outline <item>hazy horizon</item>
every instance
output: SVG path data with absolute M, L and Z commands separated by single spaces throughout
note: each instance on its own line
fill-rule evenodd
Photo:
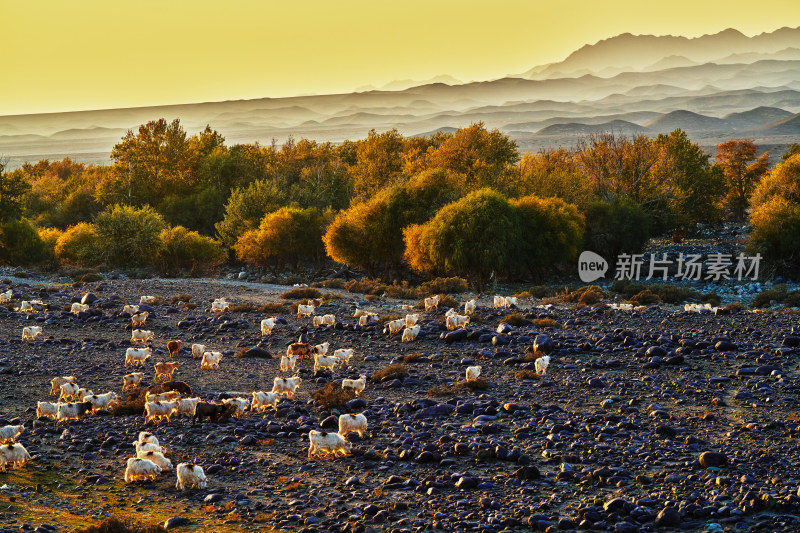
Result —
M 9 81 L 0 91 L 0 115 L 8 115 L 138 107 L 316 94 L 348 93 L 365 86 L 379 87 L 396 80 L 423 80 L 446 75 L 463 81 L 495 79 L 561 60 L 583 46 L 624 33 L 696 37 L 732 28 L 750 36 L 800 24 L 800 3 L 785 1 L 768 2 L 757 11 L 731 9 L 729 2 L 692 3 L 684 0 L 654 12 L 651 7 L 620 0 L 602 5 L 558 5 L 510 0 L 489 6 L 474 2 L 441 1 L 431 5 L 415 0 L 399 5 L 375 5 L 356 1 L 334 4 L 315 1 L 295 5 L 242 2 L 220 11 L 218 5 L 207 2 L 176 2 L 166 5 L 148 1 L 135 8 L 91 1 L 73 5 L 43 1 L 32 5 L 0 0 L 0 10 L 12 24 L 0 36 L 0 45 L 15 52 L 6 59 L 4 74 Z M 579 20 L 572 18 L 578 8 L 582 14 Z

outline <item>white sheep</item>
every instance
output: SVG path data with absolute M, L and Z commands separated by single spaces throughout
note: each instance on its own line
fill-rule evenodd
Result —
M 149 315 L 149 312 L 145 311 L 131 316 L 131 323 L 132 327 L 137 328 L 144 326 Z
M 414 314 L 407 314 L 405 318 L 405 327 L 411 327 L 417 324 L 421 316 L 417 313 Z
M 145 374 L 141 372 L 135 372 L 123 376 L 123 386 L 122 391 L 126 390 L 130 388 L 135 388 L 142 380 Z
M 321 455 L 325 457 L 331 454 L 336 458 L 339 454 L 346 455 L 351 451 L 352 446 L 343 436 L 338 433 L 330 433 L 323 431 L 310 430 L 309 435 L 309 443 L 308 460 L 312 459 L 316 456 Z
M 144 443 L 140 443 L 135 441 L 134 440 L 133 445 L 137 454 L 143 453 L 149 451 L 153 451 L 157 452 L 164 453 L 163 448 L 158 444 L 148 442 Z
M 493 305 L 495 308 L 499 308 L 508 307 L 509 305 L 505 297 L 504 297 L 500 295 L 495 295 L 493 299 Z
M 13 444 L 5 444 L 0 447 L 0 470 L 5 471 L 6 465 L 10 465 L 13 468 L 19 468 L 25 465 L 31 458 L 30 454 L 27 451 L 21 444 L 17 443 Z
M 25 430 L 24 426 L 20 425 L 7 425 L 0 428 L 0 444 L 8 443 L 10 441 L 15 441 L 20 434 Z
M 40 300 L 33 300 L 29 301 L 22 301 L 18 310 L 20 312 L 34 313 L 45 309 L 45 304 Z
M 420 325 L 416 325 L 410 328 L 405 328 L 402 335 L 401 342 L 410 342 L 415 341 L 420 331 Z
M 299 304 L 297 308 L 297 317 L 299 318 L 303 316 L 312 316 L 315 311 L 315 307 L 312 305 L 307 305 Z
M 145 362 L 152 354 L 152 349 L 148 347 L 149 348 L 136 348 L 130 347 L 126 349 L 125 360 L 124 366 L 132 365 L 138 364 L 144 367 Z
M 52 418 L 56 418 L 58 409 L 59 403 L 43 402 L 39 401 L 37 404 L 37 418 L 46 417 Z
M 281 372 L 289 372 L 294 371 L 296 365 L 297 357 L 296 355 L 293 356 L 281 355 L 280 368 Z
M 222 353 L 218 351 L 208 351 L 204 352 L 201 363 L 201 370 L 206 370 L 215 368 L 219 368 L 219 364 L 222 357 Z
M 634 308 L 632 304 L 624 303 L 620 304 L 614 303 L 612 303 L 610 307 L 614 310 L 630 311 Z
M 107 409 L 113 404 L 118 402 L 118 395 L 114 392 L 108 392 L 104 394 L 93 394 L 86 397 L 85 399 L 92 404 L 94 412 L 101 409 Z
M 251 406 L 252 410 L 261 412 L 265 411 L 269 406 L 276 410 L 280 397 L 278 393 L 259 391 L 252 393 L 252 399 Z
M 230 305 L 224 298 L 215 299 L 212 303 L 211 308 L 211 312 L 224 312 L 229 311 Z
M 350 388 L 354 389 L 356 395 L 358 395 L 364 391 L 366 384 L 366 376 L 362 374 L 358 379 L 342 379 L 342 389 Z
M 262 336 L 269 336 L 276 325 L 276 320 L 273 316 L 272 318 L 263 319 L 260 324 Z
M 176 414 L 180 414 L 192 417 L 194 416 L 196 407 L 200 400 L 199 396 L 193 398 L 180 398 L 174 401 L 178 402 L 177 403 Z
M 333 372 L 338 359 L 334 356 L 326 356 L 318 353 L 314 355 L 314 373 L 321 369 L 327 369 Z
M 57 407 L 56 418 L 56 422 L 65 422 L 71 420 L 76 420 L 86 413 L 92 408 L 92 404 L 89 402 L 82 402 L 78 403 L 59 403 Z
M 84 388 L 79 388 L 76 393 L 76 397 L 78 401 L 85 401 L 84 398 L 95 393 L 92 390 Z
M 207 485 L 206 478 L 203 470 L 200 466 L 190 463 L 179 463 L 176 468 L 177 478 L 176 488 L 179 490 L 184 490 L 188 488 L 201 489 L 205 489 Z
M 159 442 L 158 438 L 154 434 L 145 431 L 141 431 L 138 435 L 135 443 L 143 444 L 148 443 L 154 444 L 158 446 Z
M 466 370 L 466 381 L 470 382 L 478 379 L 481 373 L 482 367 L 480 366 L 469 366 Z
M 466 326 L 470 321 L 470 315 L 460 315 L 457 314 L 446 317 L 446 328 L 451 331 L 456 329 L 460 327 L 462 328 Z
M 476 308 L 477 303 L 475 299 L 470 300 L 464 304 L 464 311 L 465 315 L 470 315 L 474 313 Z
M 327 355 L 330 345 L 328 341 L 325 342 L 314 346 L 315 352 L 321 355 Z
M 177 401 L 169 401 L 165 402 L 145 402 L 145 423 L 152 420 L 158 423 L 165 418 L 168 424 L 169 423 L 169 419 L 177 407 Z
M 56 395 L 60 394 L 61 389 L 61 385 L 68 383 L 77 383 L 77 377 L 73 376 L 54 377 L 50 382 L 51 384 L 51 388 L 50 395 Z
M 360 326 L 366 326 L 368 325 L 370 321 L 376 321 L 378 320 L 378 316 L 373 314 L 365 314 L 360 316 L 359 315 L 358 324 Z
M 151 461 L 138 458 L 129 458 L 127 464 L 124 476 L 125 483 L 129 483 L 140 480 L 155 480 L 162 471 L 160 467 Z
M 77 315 L 82 312 L 88 311 L 90 305 L 86 304 L 80 304 L 82 303 L 73 302 L 71 306 L 70 312 L 76 315 Z
M 548 367 L 550 363 L 550 356 L 544 356 L 535 360 L 535 369 L 537 374 L 541 375 L 545 375 Z
M 10 302 L 13 296 L 13 292 L 12 290 L 8 290 L 8 291 L 1 293 L 0 294 L 0 304 L 2 304 Z
M 140 304 L 146 304 L 151 305 L 155 304 L 155 303 L 157 299 L 155 296 L 150 295 L 140 296 Z
M 389 322 L 388 326 L 390 334 L 397 334 L 405 328 L 405 319 L 397 319 Z
M 150 461 L 158 466 L 164 472 L 172 469 L 172 465 L 171 461 L 164 456 L 162 452 L 156 451 L 137 451 L 137 458 Z
M 440 296 L 436 295 L 431 297 L 424 299 L 425 312 L 438 308 L 440 301 Z
M 134 329 L 131 335 L 131 344 L 144 344 L 148 341 L 153 339 L 154 335 L 152 331 L 148 330 Z
M 127 313 L 131 315 L 138 313 L 139 307 L 138 305 L 131 305 L 127 304 L 123 306 L 123 310 L 122 311 L 123 313 Z
M 318 327 L 324 325 L 335 325 L 335 315 L 331 314 L 326 314 L 328 315 L 316 316 L 313 317 L 313 326 Z
M 342 348 L 335 350 L 334 355 L 337 359 L 339 363 L 345 364 L 349 363 L 349 362 L 352 357 L 354 353 L 354 348 L 349 348 L 345 349 Z
M 509 307 L 513 305 L 516 306 L 518 305 L 518 298 L 516 297 L 508 296 L 510 297 L 506 297 L 506 306 Z
M 363 437 L 367 430 L 368 426 L 367 420 L 364 414 L 343 414 L 339 416 L 339 429 L 338 433 L 344 437 L 349 432 L 353 432 L 358 433 L 360 437 Z
M 28 326 L 23 328 L 22 333 L 22 340 L 24 341 L 29 340 L 34 341 L 42 332 L 42 326 Z
M 65 383 L 61 386 L 60 391 L 59 401 L 64 400 L 68 398 L 75 399 L 77 398 L 77 393 L 79 389 L 78 385 L 73 383 Z
M 245 398 L 238 397 L 236 398 L 223 399 L 222 404 L 233 405 L 237 408 L 236 409 L 232 416 L 237 417 L 241 416 L 247 409 L 250 405 L 250 401 Z
M 271 392 L 285 395 L 290 398 L 293 398 L 297 389 L 303 380 L 298 376 L 294 376 L 291 378 L 287 378 L 275 377 L 273 383 L 273 388 Z
M 180 398 L 180 393 L 176 391 L 169 391 L 161 393 L 152 393 L 148 391 L 146 394 L 145 402 L 154 402 L 175 401 Z

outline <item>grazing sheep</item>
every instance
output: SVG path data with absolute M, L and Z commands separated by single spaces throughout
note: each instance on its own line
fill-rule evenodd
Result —
M 50 381 L 51 387 L 50 395 L 56 395 L 60 394 L 61 389 L 61 385 L 68 383 L 77 383 L 77 378 L 74 376 L 68 376 L 64 377 L 58 377 L 54 378 Z
M 339 349 L 335 350 L 334 355 L 340 363 L 345 364 L 349 363 L 349 361 L 352 357 L 354 352 L 353 348 L 348 348 L 346 349 Z
M 148 315 L 149 317 L 149 312 L 145 311 L 140 313 L 132 315 L 131 318 L 131 326 L 134 328 L 139 328 L 145 326 Z
M 195 408 L 195 413 L 191 420 L 194 425 L 198 420 L 201 421 L 208 416 L 210 422 L 216 423 L 220 419 L 225 416 L 232 415 L 236 408 L 234 405 L 200 401 Z
M 153 331 L 147 330 L 136 329 L 132 331 L 131 338 L 131 344 L 144 344 L 148 341 L 153 339 L 154 335 Z
M 420 331 L 420 326 L 416 325 L 410 328 L 405 328 L 402 335 L 401 342 L 410 342 L 414 341 L 417 337 Z
M 331 314 L 320 316 L 313 316 L 313 323 L 314 327 L 325 325 L 334 325 L 336 321 L 335 315 Z
M 317 353 L 321 355 L 327 355 L 330 345 L 328 341 L 325 342 L 314 346 L 315 353 Z
M 339 416 L 339 429 L 338 433 L 344 437 L 349 432 L 354 432 L 358 433 L 360 437 L 363 437 L 367 430 L 368 425 L 365 415 L 361 414 L 343 414 Z
M 43 402 L 39 401 L 37 404 L 37 418 L 46 417 L 52 418 L 56 418 L 58 409 L 59 403 Z
M 336 363 L 338 362 L 338 358 L 334 356 L 327 356 L 316 353 L 314 356 L 314 374 L 320 369 L 327 369 L 331 371 L 334 371 Z
M 122 391 L 126 390 L 130 388 L 135 388 L 142 380 L 145 374 L 141 372 L 135 372 L 123 376 L 123 386 Z
M 708 312 L 712 311 L 712 307 L 710 303 L 702 304 L 698 304 L 695 303 L 691 304 L 684 304 L 684 311 L 686 312 L 695 313 L 699 313 Z M 630 303 L 625 305 L 631 305 Z
M 15 441 L 18 436 L 25 430 L 24 426 L 20 425 L 7 425 L 0 428 L 0 444 L 4 444 L 10 441 Z
M 206 370 L 215 368 L 219 368 L 219 364 L 222 357 L 222 353 L 217 351 L 208 351 L 203 353 L 203 357 L 201 363 L 201 370 Z
M 179 490 L 192 489 L 205 489 L 207 486 L 206 477 L 203 470 L 200 466 L 190 463 L 179 463 L 176 468 L 177 478 L 176 488 Z
M 166 379 L 172 379 L 173 374 L 180 366 L 180 362 L 175 361 L 171 362 L 162 362 L 154 364 L 155 374 L 154 380 L 157 381 L 161 378 Z
M 502 308 L 507 307 L 510 305 L 505 297 L 499 295 L 495 295 L 493 299 L 493 306 L 496 308 Z
M 481 366 L 471 366 L 466 368 L 466 381 L 471 382 L 469 381 L 474 381 L 478 379 L 480 375 L 482 370 Z
M 138 443 L 143 444 L 149 443 L 154 444 L 157 446 L 159 445 L 159 441 L 157 437 L 151 433 L 145 431 L 141 431 L 138 435 L 137 439 L 134 444 Z
M 1 293 L 0 294 L 0 304 L 4 304 L 10 302 L 13 296 L 13 292 L 12 290 L 8 290 L 8 291 Z
M 180 398 L 180 393 L 176 391 L 169 391 L 161 393 L 155 393 L 147 392 L 145 398 L 145 402 L 166 402 L 175 401 Z
M 151 356 L 152 352 L 152 348 L 134 348 L 130 347 L 126 349 L 126 354 L 124 366 L 139 364 L 143 367 L 146 360 Z
M 22 340 L 24 341 L 29 340 L 33 341 L 41 334 L 42 330 L 41 326 L 28 326 L 23 328 L 22 333 Z
M 405 327 L 411 327 L 417 324 L 421 316 L 417 313 L 414 314 L 407 314 L 405 318 Z
M 225 312 L 230 310 L 230 305 L 225 298 L 215 299 L 212 303 L 211 308 L 211 312 Z
M 70 313 L 77 315 L 82 312 L 88 311 L 89 307 L 89 305 L 87 304 L 83 304 L 75 302 L 71 305 Z
M 146 443 L 142 443 L 135 441 L 131 444 L 133 444 L 137 455 L 149 451 L 154 451 L 162 453 L 165 453 L 165 451 L 159 444 L 147 442 Z
M 123 313 L 127 313 L 133 315 L 138 313 L 139 307 L 138 305 L 131 305 L 127 304 L 123 306 L 123 310 L 122 311 Z
M 612 303 L 610 307 L 614 310 L 629 311 L 633 310 L 633 305 L 631 304 L 624 303 L 620 304 Z M 695 305 L 697 304 L 693 304 L 691 305 Z
M 358 324 L 360 326 L 366 326 L 368 325 L 370 321 L 375 321 L 379 320 L 377 315 L 369 314 L 365 314 L 360 316 L 359 315 Z
M 446 328 L 451 331 L 456 329 L 460 327 L 466 327 L 470 320 L 470 315 L 462 315 L 454 314 L 446 318 Z
M 236 398 L 223 399 L 222 403 L 228 405 L 235 405 L 236 409 L 232 416 L 237 418 L 243 414 L 250 406 L 250 401 L 245 398 L 238 397 Z
M 151 305 L 155 304 L 155 303 L 157 299 L 155 296 L 150 295 L 140 296 L 140 304 L 146 304 Z
M 9 465 L 13 468 L 20 468 L 26 464 L 31 458 L 30 454 L 27 451 L 21 444 L 17 443 L 13 444 L 5 444 L 0 447 L 0 471 L 5 472 L 6 465 Z
M 312 315 L 315 311 L 315 307 L 312 305 L 307 305 L 299 304 L 297 308 L 297 317 L 299 318 L 305 316 L 307 317 Z
M 44 310 L 46 306 L 42 301 L 38 300 L 32 300 L 30 301 L 22 301 L 20 305 L 19 312 L 35 313 Z
M 294 397 L 296 390 L 299 386 L 302 380 L 299 376 L 294 376 L 291 378 L 287 378 L 275 377 L 273 383 L 273 388 L 271 392 L 279 394 L 283 394 L 290 398 Z
M 276 321 L 274 317 L 270 317 L 272 318 L 263 319 L 260 324 L 262 336 L 266 336 L 270 335 L 276 324 Z
M 141 450 L 137 452 L 137 458 L 146 460 L 150 461 L 158 466 L 164 472 L 172 469 L 172 465 L 171 461 L 164 456 L 162 452 L 156 451 L 147 451 Z
M 310 430 L 309 435 L 309 440 L 310 444 L 308 454 L 308 460 L 312 459 L 316 456 L 323 455 L 321 456 L 326 457 L 331 454 L 336 458 L 339 454 L 346 455 L 351 451 L 352 446 L 343 436 L 338 433 L 330 433 L 323 431 Z
M 194 398 L 180 398 L 174 401 L 178 402 L 177 403 L 176 414 L 186 415 L 186 416 L 190 417 L 194 416 L 196 407 L 200 400 L 199 396 Z
M 506 297 L 506 307 L 509 307 L 513 305 L 516 306 L 518 305 L 518 298 L 516 297 Z
M 314 299 L 308 299 L 307 304 L 308 305 L 313 306 L 316 308 L 318 308 L 323 305 L 323 299 L 321 298 L 318 298 Z
M 167 343 L 167 347 L 169 354 L 170 358 L 176 358 L 179 354 L 181 350 L 182 346 L 182 341 L 178 340 L 172 340 Z
M 69 420 L 77 420 L 92 409 L 92 403 L 88 402 L 74 403 L 59 403 L 56 414 L 56 422 L 65 422 Z
M 299 362 L 305 357 L 311 357 L 314 353 L 314 349 L 310 343 L 299 343 L 293 343 L 288 346 L 286 356 L 295 356 Z
M 464 308 L 465 315 L 470 315 L 474 313 L 476 308 L 476 303 L 477 303 L 475 299 L 472 299 L 465 303 Z
M 84 401 L 85 396 L 91 395 L 95 393 L 94 392 L 88 389 L 84 388 L 79 388 L 76 393 L 76 397 L 78 401 Z
M 125 483 L 129 483 L 141 480 L 149 480 L 154 481 L 161 472 L 162 471 L 160 467 L 151 461 L 145 459 L 135 458 L 129 458 L 127 464 L 124 476 Z
M 169 419 L 177 407 L 177 401 L 170 401 L 162 402 L 156 401 L 158 402 L 145 402 L 145 422 L 154 421 L 159 424 L 161 420 L 166 419 L 167 423 L 169 423 Z
M 255 411 L 264 412 L 269 406 L 277 410 L 277 405 L 279 401 L 280 397 L 277 393 L 260 391 L 258 392 L 253 392 L 252 395 L 251 409 Z
M 545 375 L 548 367 L 550 363 L 550 356 L 544 356 L 535 360 L 535 369 L 537 374 L 541 375 Z
M 78 385 L 74 383 L 65 383 L 60 387 L 61 393 L 60 391 L 59 401 L 69 398 L 73 399 L 77 399 L 77 393 L 79 389 Z
M 426 312 L 435 309 L 437 309 L 440 302 L 440 295 L 435 295 L 424 300 L 425 310 Z
M 292 356 L 282 355 L 280 363 L 280 368 L 281 372 L 289 372 L 294 371 L 296 364 L 297 356 Z
M 405 319 L 397 319 L 389 322 L 388 327 L 390 334 L 397 334 L 405 328 Z
M 448 317 L 455 316 L 458 314 L 456 309 L 452 308 L 450 308 L 445 312 L 445 316 L 446 318 Z
M 200 344 L 195 344 L 192 344 L 192 357 L 195 358 L 202 358 L 203 354 L 206 350 L 206 345 Z
M 118 402 L 118 396 L 113 392 L 106 392 L 108 393 L 97 395 L 98 394 L 93 394 L 87 397 L 86 396 L 86 401 L 92 404 L 93 408 L 92 411 L 96 411 L 102 409 L 107 409 L 114 403 Z
M 366 384 L 366 376 L 362 374 L 358 379 L 342 379 L 342 388 L 352 388 L 357 396 L 364 391 Z

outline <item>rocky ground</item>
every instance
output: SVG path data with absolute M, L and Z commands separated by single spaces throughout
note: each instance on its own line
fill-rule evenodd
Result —
M 799 316 L 786 312 L 735 312 L 729 315 L 691 314 L 676 306 L 656 305 L 643 312 L 612 311 L 601 306 L 541 308 L 537 300 L 521 301 L 519 310 L 528 322 L 495 333 L 506 311 L 492 310 L 489 296 L 480 300 L 475 320 L 461 333 L 442 339 L 445 307 L 424 315 L 421 338 L 409 344 L 384 334 L 382 323 L 359 328 L 351 314 L 357 305 L 383 317 L 405 314 L 400 300 L 363 301 L 360 295 L 332 292 L 320 312 L 336 314 L 336 327 L 310 328 L 310 321 L 282 313 L 287 322 L 262 342 L 259 328 L 262 312 L 234 312 L 216 316 L 206 312 L 213 298 L 224 297 L 235 304 L 279 302 L 280 287 L 220 280 L 108 280 L 83 285 L 43 285 L 9 278 L 0 284 L 0 293 L 10 288 L 19 299 L 43 299 L 51 311 L 32 315 L 0 310 L 0 425 L 22 422 L 27 428 L 19 440 L 34 457 L 27 467 L 0 474 L 0 530 L 69 531 L 112 515 L 145 523 L 166 522 L 186 530 L 231 531 L 547 531 L 799 531 L 798 375 Z M 311 341 L 356 349 L 351 365 L 330 377 L 315 377 L 308 362 L 301 366 L 302 385 L 295 400 L 283 400 L 277 411 L 193 426 L 183 418 L 156 427 L 141 416 L 94 415 L 58 426 L 35 417 L 36 401 L 49 401 L 50 378 L 70 374 L 97 393 L 121 390 L 124 354 L 131 335 L 120 312 L 123 301 L 136 302 L 145 294 L 165 297 L 147 320 L 154 333 L 154 355 L 146 368 L 146 380 L 152 381 L 152 363 L 168 360 L 165 345 L 171 339 L 203 343 L 225 353 L 219 370 L 205 371 L 184 351 L 176 378 L 186 381 L 205 400 L 271 388 L 284 348 L 306 327 Z M 371 431 L 362 439 L 352 435 L 353 454 L 336 460 L 307 460 L 308 431 L 329 425 L 329 414 L 316 407 L 310 394 L 329 381 L 376 372 L 412 353 L 419 353 L 405 379 L 368 383 L 366 391 L 344 411 L 366 413 Z M 177 492 L 173 470 L 154 483 L 123 484 L 122 475 L 138 431 L 154 431 L 174 464 L 194 460 L 208 475 L 207 490 Z M 473 391 L 462 387 L 442 396 L 429 396 L 429 389 L 458 383 L 469 365 L 480 365 L 490 388 Z M 520 380 L 517 373 L 534 367 L 529 352 L 534 342 L 553 358 L 547 376 Z M 89 291 L 98 297 L 89 314 L 78 318 L 61 309 Z M 169 304 L 172 295 L 189 293 L 199 308 L 184 311 Z M 23 325 L 42 325 L 43 335 L 32 344 L 20 341 Z M 274 357 L 236 358 L 235 352 L 258 345 Z

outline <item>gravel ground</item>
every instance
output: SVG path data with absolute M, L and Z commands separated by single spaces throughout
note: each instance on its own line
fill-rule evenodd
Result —
M 42 298 L 51 311 L 32 315 L 0 311 L 0 424 L 22 422 L 27 428 L 19 440 L 34 457 L 25 468 L 0 474 L 0 527 L 67 531 L 110 515 L 150 522 L 185 519 L 184 530 L 235 531 L 467 531 L 497 532 L 587 529 L 595 531 L 800 531 L 797 399 L 798 315 L 783 313 L 688 314 L 676 306 L 659 305 L 642 312 L 611 311 L 600 307 L 538 307 L 536 300 L 519 303 L 525 321 L 502 335 L 495 332 L 506 311 L 492 310 L 484 297 L 468 330 L 442 339 L 445 307 L 423 315 L 421 337 L 410 344 L 384 334 L 382 323 L 359 328 L 351 314 L 356 305 L 385 316 L 406 314 L 398 300 L 361 301 L 360 296 L 332 291 L 320 314 L 335 313 L 337 326 L 316 328 L 288 313 L 270 337 L 261 340 L 258 312 L 235 312 L 217 316 L 206 312 L 212 299 L 223 296 L 235 304 L 277 302 L 284 287 L 225 280 L 119 280 L 90 283 L 78 288 L 55 283 L 45 290 L 30 280 L 5 279 L 0 292 L 10 288 L 22 299 Z M 200 307 L 192 311 L 158 304 L 148 319 L 154 353 L 145 368 L 146 380 L 152 382 L 152 363 L 168 360 L 166 341 L 180 338 L 185 346 L 176 376 L 206 400 L 271 388 L 282 352 L 305 328 L 314 343 L 329 341 L 332 348 L 355 348 L 351 365 L 332 376 L 314 376 L 309 362 L 301 365 L 302 384 L 295 400 L 284 400 L 277 411 L 193 426 L 185 419 L 145 426 L 143 416 L 92 415 L 60 426 L 35 418 L 36 401 L 49 401 L 49 380 L 56 375 L 76 375 L 79 384 L 100 393 L 112 390 L 121 395 L 124 354 L 130 338 L 121 304 L 146 294 L 170 298 L 187 292 Z M 353 453 L 337 460 L 307 460 L 308 430 L 329 426 L 331 420 L 311 401 L 311 393 L 332 379 L 371 375 L 411 353 L 421 353 L 404 379 L 368 383 L 365 392 L 344 411 L 366 413 L 371 431 L 362 439 L 352 435 Z M 138 431 L 154 431 L 174 464 L 194 460 L 208 475 L 207 490 L 177 492 L 174 471 L 151 483 L 124 485 L 122 475 Z M 443 396 L 428 396 L 429 389 L 458 383 L 469 365 L 480 365 L 489 389 L 472 391 L 463 387 Z M 201 371 L 186 346 L 197 341 L 225 353 L 219 370 Z M 553 358 L 547 376 L 524 380 L 516 372 L 534 367 L 530 354 L 533 343 Z M 78 318 L 61 310 L 86 291 L 99 297 L 88 314 Z M 23 325 L 42 325 L 43 333 L 33 344 L 20 341 Z M 273 358 L 236 358 L 235 352 L 258 345 Z

